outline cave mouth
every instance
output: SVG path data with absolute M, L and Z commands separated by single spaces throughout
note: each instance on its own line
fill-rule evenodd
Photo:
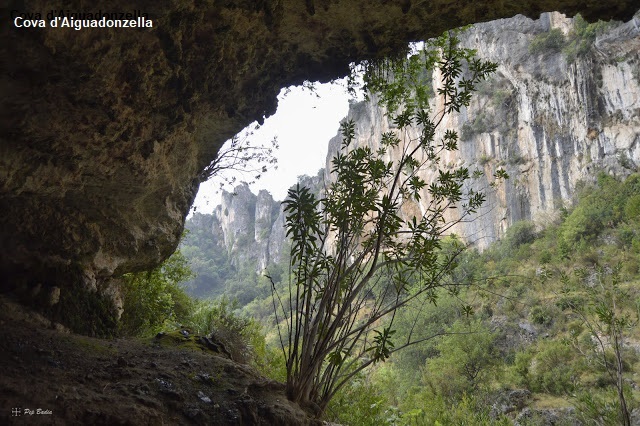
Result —
M 231 1 L 163 7 L 156 2 L 141 0 L 125 7 L 146 12 L 154 19 L 153 28 L 132 30 L 86 28 L 80 31 L 51 28 L 20 29 L 8 24 L 0 29 L 5 41 L 0 47 L 4 70 L 0 82 L 3 88 L 0 141 L 0 249 L 0 292 L 25 287 L 25 299 L 39 286 L 55 294 L 58 287 L 77 317 L 102 312 L 101 301 L 95 302 L 95 309 L 72 297 L 78 288 L 118 303 L 118 277 L 127 272 L 145 271 L 162 263 L 178 246 L 186 219 L 201 180 L 202 171 L 216 155 L 222 143 L 253 121 L 269 115 L 276 109 L 276 97 L 282 87 L 308 80 L 327 81 L 347 73 L 352 62 L 385 57 L 405 48 L 408 41 L 431 38 L 453 27 L 521 14 L 537 18 L 543 9 L 554 8 L 572 16 L 579 11 L 589 22 L 600 18 L 629 20 L 639 7 L 638 1 L 614 0 L 602 3 L 573 0 L 514 2 L 491 0 L 461 4 L 443 0 L 425 2 L 293 1 Z M 27 7 L 46 12 L 49 7 L 39 0 L 15 3 L 15 7 Z
M 3 89 L 0 141 L 0 292 L 10 294 L 51 319 L 45 320 L 34 312 L 19 313 L 0 300 L 3 354 L 12 371 L 2 376 L 6 407 L 30 404 L 65 414 L 71 422 L 137 423 L 127 413 L 149 414 L 131 396 L 136 389 L 126 389 L 117 377 L 128 379 L 129 369 L 140 368 L 140 376 L 154 370 L 154 351 L 142 346 L 131 361 L 131 347 L 115 352 L 109 340 L 76 340 L 64 347 L 68 326 L 80 334 L 111 337 L 117 320 L 118 276 L 126 272 L 146 270 L 164 261 L 176 248 L 199 184 L 198 175 L 215 154 L 221 143 L 256 118 L 271 113 L 279 88 L 307 77 L 325 81 L 344 73 L 352 59 L 384 55 L 392 47 L 423 36 L 425 32 L 445 30 L 448 26 L 524 13 L 536 17 L 540 11 L 535 2 L 475 2 L 479 9 L 457 14 L 445 0 L 445 9 L 429 6 L 432 11 L 367 11 L 371 4 L 346 2 L 305 2 L 327 5 L 327 11 L 318 5 L 313 14 L 304 10 L 304 2 L 284 2 L 219 2 L 210 9 L 195 10 L 189 6 L 162 14 L 155 32 L 110 32 L 108 43 L 96 32 L 15 31 L 5 26 L 0 31 L 6 41 L 0 48 L 7 72 L 0 79 Z M 599 17 L 629 20 L 640 5 L 639 1 L 609 1 L 584 15 L 591 21 Z M 177 405 L 171 392 L 155 403 L 145 394 L 134 397 L 157 408 L 157 419 L 170 419 L 163 407 Z M 353 6 L 353 21 L 332 16 L 333 3 Z M 183 361 L 182 355 L 170 359 L 153 380 L 172 374 Z M 587 7 L 584 2 L 558 1 L 570 14 Z M 69 374 L 86 352 L 87 361 L 76 377 Z M 89 397 L 79 398 L 76 386 L 95 388 Z M 39 324 L 27 331 L 22 320 L 25 315 Z M 267 8 L 290 3 L 295 13 Z M 85 402 L 94 397 L 106 402 L 95 408 Z M 380 8 L 393 7 L 395 2 L 381 2 Z M 433 30 L 423 28 L 422 22 L 433 22 Z M 251 46 L 270 46 L 263 53 Z M 48 390 L 46 402 L 38 389 Z M 77 341 L 85 351 L 74 352 Z M 187 402 L 199 403 L 194 393 Z M 397 24 L 407 15 L 407 25 Z M 71 378 L 79 383 L 59 382 Z
M 298 176 L 315 174 L 326 165 L 327 146 L 330 140 L 338 133 L 340 121 L 346 117 L 349 103 L 363 99 L 362 91 L 356 89 L 350 94 L 347 85 L 347 76 L 327 83 L 310 82 L 281 89 L 278 98 L 278 106 L 276 112 L 265 119 L 262 125 L 255 122 L 246 127 L 235 136 L 241 141 L 247 140 L 248 144 L 254 147 L 272 147 L 271 143 L 275 138 L 278 147 L 273 150 L 273 156 L 278 162 L 270 164 L 265 158 L 255 158 L 247 163 L 221 170 L 206 181 L 202 182 L 190 211 L 190 216 L 197 212 L 210 214 L 216 206 L 220 204 L 221 191 L 233 192 L 235 186 L 246 182 L 255 195 L 261 190 L 268 190 L 275 200 L 284 200 L 287 189 L 296 183 Z M 230 154 L 233 148 L 230 139 L 221 147 L 219 155 Z M 266 167 L 266 172 L 261 171 L 262 166 Z

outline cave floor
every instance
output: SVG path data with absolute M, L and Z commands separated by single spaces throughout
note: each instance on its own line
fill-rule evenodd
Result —
M 159 339 L 100 339 L 72 334 L 59 326 L 55 327 L 46 319 L 5 297 L 0 298 L 0 425 L 43 424 L 150 425 L 197 424 L 222 425 L 280 425 L 321 424 L 312 420 L 297 406 L 285 399 L 283 385 L 263 378 L 250 367 L 239 364 L 193 345 L 176 343 L 166 344 Z

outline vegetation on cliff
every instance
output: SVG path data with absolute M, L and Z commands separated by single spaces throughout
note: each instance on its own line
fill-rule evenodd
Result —
M 302 187 L 292 191 L 285 205 L 288 232 L 293 238 L 291 263 L 269 266 L 266 278 L 247 270 L 246 276 L 230 275 L 249 292 L 240 311 L 233 312 L 226 298 L 204 318 L 216 326 L 209 331 L 232 330 L 231 336 L 242 336 L 252 322 L 242 319 L 242 311 L 265 320 L 270 342 L 286 327 L 285 337 L 279 336 L 285 356 L 289 397 L 327 418 L 349 424 L 542 424 L 556 420 L 603 424 L 629 424 L 637 399 L 633 379 L 637 360 L 635 324 L 638 320 L 638 241 L 639 186 L 635 175 L 622 183 L 603 173 L 595 184 L 581 187 L 573 210 L 561 209 L 558 218 L 546 218 L 545 227 L 527 221 L 513 225 L 502 240 L 483 252 L 461 253 L 462 242 L 453 235 L 444 240 L 441 233 L 418 235 L 423 243 L 430 243 L 423 257 L 412 252 L 415 247 L 394 239 L 403 227 L 392 197 L 386 195 L 380 182 L 388 178 L 393 193 L 395 178 L 408 185 L 401 198 L 418 197 L 427 183 L 411 173 L 418 167 L 439 157 L 427 149 L 427 162 L 415 164 L 412 151 L 406 148 L 397 172 L 381 159 L 387 152 L 348 148 L 354 129 L 347 123 L 343 129 L 345 153 L 333 162 L 338 177 L 320 200 Z M 414 119 L 428 129 L 420 99 L 413 103 L 393 100 L 413 92 L 391 87 L 387 106 L 405 105 L 394 121 L 400 131 Z M 431 197 L 459 201 L 468 174 L 462 173 L 458 182 L 454 177 L 430 184 Z M 580 50 L 579 41 L 594 35 L 578 24 L 569 43 L 550 32 L 547 48 Z M 438 93 L 462 99 L 447 106 L 453 110 L 465 104 L 467 85 L 446 85 L 447 61 L 443 61 L 445 83 Z M 267 349 L 253 359 L 268 374 L 282 374 L 282 367 Z M 422 272 L 445 265 L 425 287 L 424 274 L 411 274 L 411 266 Z M 376 269 L 378 253 L 384 253 L 379 264 L 392 265 L 398 258 L 402 267 L 383 272 Z M 442 150 L 455 149 L 457 134 L 445 133 Z M 403 294 L 410 298 L 427 295 L 417 306 L 405 306 Z M 434 216 L 425 215 L 427 223 L 439 222 L 441 210 L 433 208 Z M 396 355 L 396 342 L 417 343 Z M 386 148 L 397 148 L 400 142 L 387 134 Z M 388 217 L 389 232 L 375 220 Z M 405 224 L 410 231 L 422 230 L 417 222 Z M 452 60 L 450 74 L 459 73 L 459 64 Z M 222 279 L 228 291 L 237 287 L 230 280 Z M 235 318 L 232 322 L 210 320 L 227 316 Z M 415 340 L 416 329 L 429 338 Z M 277 296 L 273 300 L 264 292 L 270 289 Z M 188 246 L 197 255 L 197 244 Z M 347 183 L 340 186 L 340 172 Z M 337 249 L 325 250 L 335 241 Z M 391 68 L 396 75 L 404 69 Z
M 537 222 L 521 222 L 512 226 L 503 239 L 482 252 L 471 250 L 461 255 L 447 279 L 459 285 L 460 292 L 439 291 L 437 301 L 413 308 L 413 312 L 399 313 L 394 320 L 395 341 L 402 341 L 416 328 L 427 334 L 443 334 L 398 353 L 358 374 L 334 396 L 325 413 L 325 418 L 346 424 L 473 424 L 477 425 L 510 424 L 545 424 L 552 419 L 569 423 L 577 420 L 585 424 L 622 424 L 619 388 L 631 413 L 638 407 L 637 381 L 640 338 L 637 327 L 640 302 L 640 175 L 634 175 L 622 181 L 603 173 L 595 181 L 583 183 L 578 189 L 575 204 Z M 238 308 L 235 314 L 260 321 L 272 352 L 277 346 L 276 323 L 270 297 L 266 295 Z M 286 264 L 271 267 L 276 288 L 284 292 L 288 281 Z M 271 357 L 269 369 L 282 381 L 283 365 Z M 453 237 L 439 249 L 445 252 L 460 243 Z M 270 284 L 265 277 L 256 280 L 267 289 Z

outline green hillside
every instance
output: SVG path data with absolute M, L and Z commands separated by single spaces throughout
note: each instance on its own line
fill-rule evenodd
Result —
M 626 402 L 632 410 L 638 402 L 637 380 L 640 333 L 637 327 L 640 299 L 640 175 L 632 175 L 623 182 L 602 173 L 594 182 L 580 185 L 574 208 L 561 210 L 537 222 L 521 222 L 512 226 L 503 239 L 481 253 L 473 249 L 466 250 L 457 259 L 456 268 L 445 278 L 450 286 L 426 298 L 418 312 L 402 311 L 394 322 L 394 342 L 399 346 L 411 333 L 434 337 L 395 353 L 386 362 L 375 364 L 340 392 L 327 411 L 327 419 L 346 424 L 452 424 L 521 424 L 618 424 L 618 405 L 615 339 L 619 339 L 622 382 Z M 279 372 L 277 354 L 278 340 L 271 295 L 271 285 L 283 292 L 288 282 L 287 263 L 267 267 L 267 277 L 253 273 L 248 267 L 230 271 L 220 285 L 240 302 L 234 315 L 259 320 L 270 347 L 270 370 Z M 462 243 L 453 235 L 446 240 L 440 250 L 445 251 Z M 199 254 L 196 244 L 185 246 L 184 252 L 202 257 L 206 246 Z M 193 238 L 186 237 L 190 242 L 207 241 Z

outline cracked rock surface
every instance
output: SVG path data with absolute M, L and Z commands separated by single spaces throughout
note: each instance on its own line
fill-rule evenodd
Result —
M 0 289 L 28 293 L 34 286 L 59 287 L 62 303 L 71 291 L 90 291 L 119 305 L 118 274 L 150 268 L 165 259 L 177 246 L 186 215 L 198 189 L 201 171 L 211 162 L 223 142 L 251 122 L 274 113 L 279 88 L 307 80 L 326 81 L 346 74 L 349 62 L 385 56 L 402 50 L 408 41 L 427 38 L 461 25 L 524 13 L 534 18 L 548 8 L 572 15 L 579 11 L 587 19 L 630 19 L 640 5 L 638 0 L 615 0 L 585 3 L 581 0 L 491 0 L 467 2 L 445 0 L 415 1 L 306 0 L 238 0 L 193 2 L 137 0 L 109 2 L 109 11 L 141 11 L 153 19 L 153 28 L 127 29 L 14 28 L 11 13 L 47 13 L 52 6 L 43 0 L 3 1 L 0 53 L 3 71 L 0 82 Z M 69 11 L 88 11 L 83 3 L 70 2 Z

